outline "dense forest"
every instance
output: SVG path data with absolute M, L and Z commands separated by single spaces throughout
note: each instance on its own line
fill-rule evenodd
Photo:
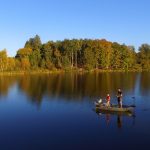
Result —
M 46 43 L 42 44 L 40 37 L 37 34 L 34 38 L 30 38 L 25 44 L 23 48 L 20 48 L 17 52 L 15 57 L 8 57 L 6 49 L 0 51 L 0 71 L 3 72 L 9 71 L 36 70 L 73 70 L 77 69 L 84 70 L 127 70 L 125 71 L 132 70 L 150 70 L 150 45 L 146 44 L 142 44 L 139 48 L 139 52 L 135 52 L 135 48 L 132 46 L 128 46 L 124 44 L 120 44 L 116 42 L 111 42 L 104 39 L 99 40 L 99 39 L 92 40 L 90 39 L 71 39 L 73 40 L 66 39 L 62 41 L 49 41 Z

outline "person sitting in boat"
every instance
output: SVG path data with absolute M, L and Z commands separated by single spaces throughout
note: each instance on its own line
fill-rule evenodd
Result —
M 110 96 L 111 95 L 107 94 L 106 101 L 106 106 L 109 107 L 110 107 Z
M 122 93 L 121 89 L 118 89 L 117 97 L 118 103 L 119 108 L 122 108 Z
M 99 99 L 98 102 L 100 105 L 102 103 L 102 99 Z

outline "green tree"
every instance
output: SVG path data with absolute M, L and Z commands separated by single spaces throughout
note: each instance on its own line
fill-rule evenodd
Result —
M 66 56 L 62 58 L 64 58 L 68 57 L 68 58 L 70 62 L 69 64 L 71 64 L 70 68 L 71 66 L 71 69 L 74 65 L 74 56 L 75 46 L 75 42 L 72 40 L 65 39 L 62 43 L 62 49 L 63 55 L 64 55 Z
M 40 52 L 41 53 L 41 57 L 42 61 L 41 59 L 40 66 L 43 68 L 48 68 L 46 69 L 50 68 L 48 64 L 52 64 L 54 60 L 53 54 L 54 52 L 55 47 L 54 42 L 50 41 L 42 45 Z
M 143 69 L 150 69 L 150 45 L 146 44 L 142 44 L 139 49 L 138 57 L 138 61 L 141 65 Z
M 32 49 L 32 54 L 30 56 L 30 63 L 32 68 L 35 69 L 39 67 L 40 66 L 41 56 L 40 50 L 42 46 L 42 44 L 39 36 L 37 34 L 34 38 L 30 38 L 26 43 L 24 47 L 24 48 L 28 48 Z
M 88 48 L 85 48 L 84 53 L 84 59 L 85 63 L 83 64 L 85 64 L 85 68 L 89 70 L 93 69 L 95 65 L 95 55 L 93 51 L 90 47 L 86 47 Z
M 57 68 L 62 68 L 61 55 L 60 51 L 56 48 L 54 51 L 55 65 Z
M 40 65 L 41 58 L 40 51 L 38 50 L 34 50 L 30 56 L 29 58 L 31 66 L 33 69 L 37 69 Z
M 53 42 L 50 41 L 48 42 L 47 43 L 42 45 L 41 51 L 41 55 L 42 59 L 48 60 L 52 62 L 53 56 L 53 52 L 55 48 L 55 46 Z
M 112 50 L 113 48 L 112 53 L 113 51 L 112 55 L 111 64 L 112 68 L 117 69 L 121 68 L 121 45 L 115 42 L 112 44 Z
M 78 65 L 78 55 L 80 54 L 81 46 L 82 46 L 82 42 L 80 40 L 74 39 L 70 42 L 72 42 L 72 48 L 74 56 L 74 62 L 76 69 Z
M 36 35 L 34 38 L 30 38 L 25 44 L 24 48 L 31 48 L 33 51 L 38 49 L 39 50 L 41 48 L 42 44 L 40 37 L 41 36 Z
M 100 43 L 100 64 L 102 68 L 109 69 L 107 68 L 111 67 L 111 63 L 112 53 L 112 43 L 107 41 L 104 39 L 103 39 L 99 41 Z

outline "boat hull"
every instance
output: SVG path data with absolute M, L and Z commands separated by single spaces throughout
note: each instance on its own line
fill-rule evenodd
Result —
M 124 106 L 121 108 L 120 109 L 117 105 L 113 105 L 109 107 L 105 106 L 102 104 L 95 103 L 97 104 L 95 104 L 96 106 L 96 110 L 98 110 L 106 112 L 117 112 L 121 113 L 126 112 L 133 112 L 133 107 L 128 106 Z

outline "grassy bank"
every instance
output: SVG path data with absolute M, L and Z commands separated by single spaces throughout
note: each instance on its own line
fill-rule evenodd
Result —
M 57 70 L 53 71 L 47 70 L 29 70 L 27 71 L 10 71 L 0 72 L 0 75 L 20 75 L 33 74 L 47 74 L 58 73 L 65 72 L 62 70 Z
M 80 69 L 60 70 L 54 69 L 56 70 L 44 70 L 42 69 L 34 70 L 18 71 L 8 71 L 0 72 L 0 75 L 19 75 L 34 74 L 48 74 L 63 73 L 70 73 L 68 72 L 76 73 L 80 72 L 81 73 L 87 73 L 91 72 L 96 73 L 113 72 L 141 72 L 150 71 L 150 70 L 137 70 L 133 69 L 127 70 L 119 69 L 121 70 L 117 69 L 119 70 L 114 70 L 106 69 L 108 70 L 98 69 L 89 70 L 81 69 L 80 67 Z

